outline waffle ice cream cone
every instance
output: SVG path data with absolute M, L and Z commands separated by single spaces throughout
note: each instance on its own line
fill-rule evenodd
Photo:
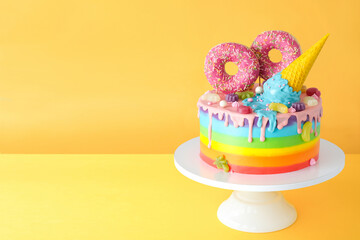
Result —
M 292 87 L 294 91 L 300 91 L 312 66 L 320 52 L 327 39 L 329 35 L 329 33 L 325 36 L 309 49 L 299 57 L 295 60 L 281 72 L 282 78 L 287 79 L 288 81 L 288 85 Z

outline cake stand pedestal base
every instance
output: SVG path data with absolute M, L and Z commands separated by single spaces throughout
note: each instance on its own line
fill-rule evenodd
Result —
M 256 233 L 271 232 L 283 229 L 294 223 L 297 217 L 297 213 L 293 206 L 286 201 L 280 191 L 302 188 L 312 186 L 328 180 L 339 174 L 344 167 L 345 163 L 345 156 L 342 150 L 334 144 L 321 138 L 319 159 L 315 165 L 293 172 L 278 174 L 263 175 L 243 174 L 231 172 L 226 173 L 207 164 L 200 158 L 200 143 L 199 136 L 186 142 L 177 148 L 174 156 L 176 168 L 185 176 L 197 182 L 214 187 L 224 189 L 234 190 L 231 196 L 221 204 L 218 210 L 217 215 L 220 221 L 227 226 L 234 229 L 246 232 L 252 232 Z
M 218 209 L 217 215 L 219 220 L 225 225 L 231 228 L 245 232 L 262 233 L 275 231 L 283 229 L 289 226 L 295 222 L 297 215 L 295 208 L 286 201 L 281 192 L 257 192 L 233 191 L 230 197 L 222 203 Z

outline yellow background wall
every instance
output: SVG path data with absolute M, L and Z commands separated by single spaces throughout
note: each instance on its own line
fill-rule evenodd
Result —
M 360 153 L 360 130 L 359 81 L 358 77 L 360 32 L 359 1 L 288 1 L 166 1 L 124 1 L 66 0 L 58 1 L 36 0 L 19 0 L 7 1 L 1 0 L 0 5 L 0 152 L 7 153 L 171 153 L 181 143 L 199 134 L 196 104 L 198 97 L 207 90 L 211 89 L 203 73 L 204 58 L 209 50 L 217 44 L 230 41 L 250 45 L 257 35 L 263 31 L 280 29 L 293 33 L 305 50 L 327 33 L 331 35 L 307 79 L 306 86 L 317 86 L 322 92 L 324 111 L 322 122 L 322 137 L 339 145 L 348 153 Z

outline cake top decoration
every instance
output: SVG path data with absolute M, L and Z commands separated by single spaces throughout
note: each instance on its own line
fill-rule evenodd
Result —
M 255 54 L 249 49 L 243 45 L 232 43 L 226 43 L 218 45 L 209 51 L 205 61 L 205 73 L 209 81 L 216 91 L 205 94 L 202 98 L 212 104 L 217 102 L 221 102 L 220 107 L 225 108 L 234 104 L 226 104 L 226 101 L 230 103 L 242 100 L 242 105 L 236 107 L 238 112 L 244 114 L 256 113 L 258 117 L 257 126 L 261 127 L 263 123 L 263 118 L 268 124 L 268 131 L 273 132 L 277 125 L 277 114 L 288 114 L 291 107 L 290 113 L 304 110 L 302 105 L 296 103 L 304 102 L 308 107 L 315 106 L 319 103 L 320 90 L 310 87 L 308 96 L 302 99 L 300 97 L 302 90 L 306 89 L 304 85 L 305 80 L 327 39 L 329 34 L 325 36 L 303 54 L 299 55 L 301 51 L 298 44 L 291 35 L 281 31 L 269 31 L 261 34 L 261 40 L 262 41 L 269 42 L 270 37 L 275 40 L 265 48 L 258 48 L 266 43 L 264 43 L 257 38 L 256 42 L 257 50 L 260 51 Z M 269 68 L 269 64 L 259 64 L 265 59 L 256 59 L 264 53 L 259 50 L 267 50 L 266 55 L 271 48 L 277 48 L 281 50 L 287 49 L 288 52 L 291 47 L 292 52 L 291 57 L 295 59 L 290 64 L 287 60 L 285 68 L 285 60 L 281 65 L 277 65 L 269 71 L 267 76 L 273 75 L 262 84 L 260 83 L 255 92 L 255 97 L 253 91 L 247 91 L 254 83 L 264 68 Z M 229 61 L 238 64 L 239 70 L 236 75 L 228 75 L 225 71 L 224 66 Z M 286 34 L 288 41 L 282 41 L 279 44 L 279 36 Z M 274 69 L 281 70 L 273 74 Z
M 263 77 L 265 81 L 274 78 L 276 74 L 280 73 L 281 78 L 288 81 L 288 86 L 295 92 L 301 91 L 306 78 L 329 35 L 325 36 L 309 49 L 305 53 L 301 54 L 300 46 L 293 36 L 283 31 L 268 31 L 259 35 L 251 46 L 251 49 L 243 45 L 236 43 L 226 43 L 220 44 L 212 48 L 207 55 L 205 61 L 205 74 L 209 82 L 217 92 L 228 94 L 242 92 L 250 88 L 258 78 Z M 283 56 L 282 60 L 278 63 L 272 63 L 268 56 L 270 49 L 276 49 L 280 50 Z M 229 75 L 225 70 L 225 63 L 232 62 L 238 66 L 238 72 L 234 75 Z M 257 92 L 259 95 L 263 90 L 259 88 Z
M 269 131 L 274 132 L 276 125 L 276 116 L 278 111 L 273 111 L 276 110 L 268 107 L 271 103 L 277 103 L 282 104 L 288 108 L 293 106 L 292 104 L 300 101 L 301 89 L 311 68 L 329 35 L 327 35 L 319 41 L 304 53 L 281 72 L 276 74 L 265 82 L 263 86 L 264 92 L 255 96 L 252 100 L 246 99 L 242 102 L 246 106 L 250 106 L 259 116 L 258 126 L 260 127 L 262 123 L 262 117 L 265 117 L 269 119 Z M 318 101 L 312 97 L 306 97 L 305 103 L 310 106 L 314 106 L 318 104 Z
M 326 36 L 325 36 L 309 49 L 294 61 L 287 67 L 281 72 L 281 74 L 283 78 L 288 80 L 289 81 L 288 85 L 292 87 L 294 91 L 300 91 L 305 81 L 307 76 L 313 65 L 316 59 L 325 43 L 329 35 L 328 33 Z

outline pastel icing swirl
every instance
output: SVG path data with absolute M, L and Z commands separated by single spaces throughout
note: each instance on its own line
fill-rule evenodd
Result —
M 269 109 L 269 105 L 272 103 L 280 103 L 286 105 L 288 108 L 292 106 L 292 104 L 300 100 L 301 91 L 295 92 L 293 90 L 288 84 L 288 80 L 282 78 L 281 73 L 277 73 L 271 78 L 266 81 L 263 86 L 264 88 L 264 92 L 253 97 L 243 100 L 243 104 L 246 106 L 249 106 L 258 114 L 259 120 L 257 123 L 258 127 L 261 127 L 263 123 L 263 117 L 269 118 L 269 131 L 272 132 L 276 129 L 276 118 L 277 112 Z

